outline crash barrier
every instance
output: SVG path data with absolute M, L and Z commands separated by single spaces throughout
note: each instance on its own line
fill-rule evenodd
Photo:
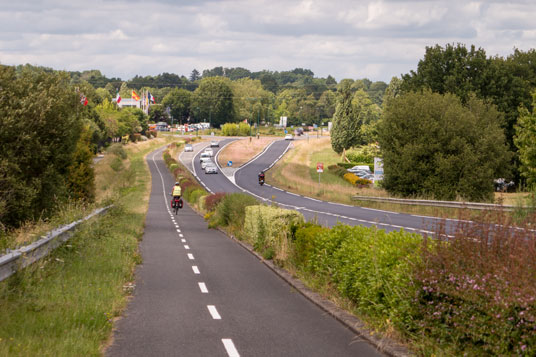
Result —
M 517 207 L 510 205 L 504 205 L 485 203 L 460 202 L 452 201 L 444 201 L 424 200 L 408 199 L 388 198 L 382 197 L 360 196 L 352 196 L 352 201 L 365 201 L 386 202 L 399 204 L 418 205 L 438 207 L 463 208 L 471 209 L 484 210 L 499 210 L 512 211 Z
M 0 281 L 4 280 L 16 272 L 48 255 L 53 250 L 64 242 L 70 239 L 78 225 L 95 216 L 105 213 L 112 205 L 97 209 L 87 216 L 81 219 L 53 230 L 48 233 L 42 238 L 35 242 L 26 246 L 10 251 L 6 254 L 0 257 Z

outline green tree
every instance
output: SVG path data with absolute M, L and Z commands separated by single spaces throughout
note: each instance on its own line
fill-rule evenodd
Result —
M 532 112 L 523 107 L 520 110 L 520 116 L 518 120 L 518 123 L 515 128 L 516 132 L 514 139 L 515 144 L 519 151 L 519 157 L 521 165 L 520 169 L 522 176 L 526 178 L 528 185 L 536 185 L 536 109 L 533 109 Z M 533 108 L 536 108 L 536 90 L 533 94 Z
M 376 131 L 376 126 L 380 117 L 381 110 L 377 104 L 373 103 L 371 99 L 365 91 L 361 89 L 353 94 L 352 104 L 354 108 L 353 111 L 357 118 L 357 122 L 360 124 L 361 136 L 362 141 L 358 143 L 359 145 L 371 143 L 376 141 L 377 132 Z
M 394 98 L 388 102 L 378 128 L 378 138 L 384 165 L 384 187 L 391 193 L 404 196 L 424 196 L 450 200 L 460 197 L 472 201 L 489 200 L 493 198 L 493 178 L 506 176 L 510 154 L 505 144 L 504 133 L 500 126 L 502 117 L 495 107 L 471 96 L 467 100 L 465 106 L 457 96 L 450 94 L 443 95 L 426 91 L 418 93 L 413 92 Z
M 360 144 L 362 141 L 361 126 L 353 104 L 353 94 L 352 87 L 353 81 L 344 79 L 339 84 L 336 110 L 333 119 L 333 127 L 331 133 L 331 142 L 333 150 L 339 154 L 353 146 Z
M 81 130 L 81 122 L 78 118 L 79 113 L 83 111 L 83 107 L 80 103 L 80 96 L 69 83 L 70 79 L 69 74 L 44 71 L 40 69 L 24 68 L 17 74 L 13 67 L 0 66 L 0 162 L 0 225 L 9 226 L 16 226 L 24 221 L 41 216 L 48 216 L 58 205 L 68 198 L 67 175 Z
M 253 80 L 249 78 L 242 78 L 231 83 L 233 94 L 235 110 L 238 116 L 239 120 L 248 119 L 252 122 L 265 119 L 265 116 L 269 107 L 270 107 L 274 97 L 272 93 L 264 89 L 260 80 Z
M 76 149 L 72 157 L 71 162 L 68 168 L 68 175 L 67 184 L 71 199 L 78 201 L 93 202 L 95 198 L 95 188 L 93 162 L 93 154 L 90 148 L 92 135 L 92 129 L 88 124 L 83 127 L 82 133 L 76 145 Z
M 188 91 L 184 89 L 180 89 L 174 88 L 166 95 L 162 101 L 162 106 L 166 108 L 169 107 L 171 116 L 178 121 L 183 122 L 190 116 L 190 111 L 192 92 Z
M 195 116 L 195 121 L 200 122 L 204 120 L 210 121 L 214 127 L 218 127 L 222 124 L 236 122 L 236 116 L 234 106 L 234 97 L 231 82 L 228 78 L 218 77 L 206 77 L 203 75 L 204 78 L 200 81 L 200 86 L 193 92 L 191 108 Z

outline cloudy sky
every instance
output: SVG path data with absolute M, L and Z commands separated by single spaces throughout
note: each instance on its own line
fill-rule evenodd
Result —
M 224 0 L 220 1 L 198 0 L 131 0 L 127 1 L 31 0 L 0 0 L 0 63 L 10 65 L 27 63 L 67 70 L 99 69 L 107 76 L 128 79 L 136 75 L 155 75 L 166 71 L 188 76 L 194 68 L 200 71 L 217 66 L 246 68 L 252 71 L 266 69 L 276 71 L 288 70 L 298 67 L 311 69 L 316 76 L 325 77 L 330 74 L 338 80 L 345 78 L 365 78 L 388 81 L 392 77 L 415 69 L 427 46 L 459 42 L 484 48 L 488 55 L 507 56 L 515 47 L 525 51 L 536 46 L 536 0 L 497 1 L 361 0 Z

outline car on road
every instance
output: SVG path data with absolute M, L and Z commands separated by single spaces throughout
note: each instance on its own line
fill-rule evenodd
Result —
M 206 158 L 210 159 L 212 155 L 208 154 L 210 153 L 202 152 L 200 155 L 200 162 L 203 162 L 203 159 L 208 159 Z
M 219 142 L 217 141 L 211 141 L 211 142 L 210 146 L 213 147 L 219 147 Z
M 287 140 L 293 140 L 293 135 L 291 134 L 286 134 L 284 139 Z
M 184 151 L 187 152 L 193 152 L 193 145 L 191 144 L 185 144 Z
M 204 153 L 206 153 L 210 155 L 211 158 L 214 154 L 213 150 L 210 148 L 206 148 L 204 151 Z
M 211 163 L 208 163 L 205 168 L 205 174 L 217 174 L 218 172 L 216 165 Z
M 201 162 L 201 167 L 203 170 L 207 167 L 206 166 L 211 164 L 214 165 L 214 163 L 209 159 L 207 160 L 205 160 Z
M 346 170 L 349 172 L 354 173 L 358 172 L 363 171 L 370 173 L 372 173 L 369 166 L 367 165 L 357 165 L 350 168 Z

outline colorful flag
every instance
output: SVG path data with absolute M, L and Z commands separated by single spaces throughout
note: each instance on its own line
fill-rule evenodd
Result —
M 116 101 L 116 103 L 120 103 L 121 99 L 121 97 L 119 92 L 117 92 Z
M 151 102 L 152 103 L 154 104 L 155 103 L 155 99 L 153 95 L 149 92 L 148 93 L 148 97 Z
M 132 98 L 137 101 L 141 100 L 140 99 L 139 95 L 133 90 L 132 91 Z
M 82 94 L 80 94 L 80 103 L 85 106 L 87 106 L 88 102 L 88 101 L 87 97 Z

